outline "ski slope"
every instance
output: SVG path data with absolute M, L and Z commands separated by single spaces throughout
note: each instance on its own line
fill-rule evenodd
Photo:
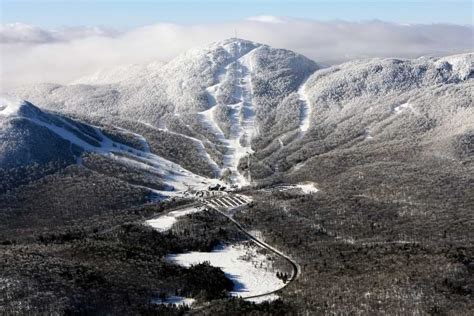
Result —
M 188 207 L 186 208 L 170 212 L 153 219 L 146 221 L 146 223 L 155 229 L 160 232 L 164 232 L 169 230 L 177 222 L 179 217 L 185 216 L 191 214 L 200 212 L 205 209 L 202 207 Z
M 239 161 L 244 157 L 252 154 L 251 141 L 256 134 L 255 113 L 252 101 L 251 74 L 252 66 L 251 59 L 251 55 L 255 48 L 240 56 L 238 55 L 223 66 L 217 71 L 216 78 L 217 83 L 206 89 L 209 102 L 209 109 L 199 113 L 202 124 L 208 128 L 218 139 L 225 146 L 225 151 L 223 161 L 223 170 L 228 170 L 231 172 L 230 179 L 230 183 L 242 186 L 250 184 L 249 178 L 240 173 L 238 169 Z M 231 110 L 230 119 L 230 132 L 227 138 L 220 127 L 215 116 L 215 111 L 218 106 L 228 106 Z M 232 86 L 232 99 L 235 103 L 220 104 L 219 100 L 224 92 L 225 87 Z
M 306 82 L 300 86 L 300 87 L 297 92 L 298 94 L 301 109 L 300 120 L 300 130 L 302 133 L 306 133 L 310 127 L 312 109 L 307 95 L 305 90 L 306 88 Z
M 128 133 L 136 135 L 143 144 L 143 149 L 141 150 L 116 142 L 104 135 L 98 127 L 92 126 L 97 138 L 88 135 L 66 120 L 58 116 L 44 112 L 25 102 L 20 100 L 7 100 L 3 99 L 1 103 L 1 115 L 11 118 L 19 117 L 27 120 L 39 126 L 46 128 L 63 139 L 79 147 L 88 152 L 99 154 L 136 169 L 152 173 L 160 176 L 164 184 L 169 185 L 172 191 L 161 191 L 160 193 L 165 196 L 171 196 L 182 193 L 189 190 L 201 190 L 207 188 L 207 186 L 216 182 L 216 180 L 204 177 L 193 173 L 187 170 L 180 165 L 155 154 L 151 153 L 145 139 L 140 135 L 130 132 Z M 53 123 L 53 118 L 62 122 L 61 126 Z M 159 191 L 154 190 L 156 194 Z

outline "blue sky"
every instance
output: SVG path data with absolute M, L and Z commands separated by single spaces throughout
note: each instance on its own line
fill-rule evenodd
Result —
M 338 19 L 352 21 L 363 21 L 375 19 L 400 23 L 436 23 L 473 24 L 473 6 L 471 0 L 351 0 L 342 1 L 338 0 L 239 0 L 206 0 L 202 1 L 194 0 L 155 1 L 149 0 L 1 0 L 1 17 L 2 23 L 20 22 L 46 27 L 86 25 L 100 25 L 118 28 L 126 28 L 152 24 L 158 22 L 169 22 L 183 24 L 196 24 L 229 21 L 233 21 L 252 16 L 261 15 L 285 16 L 321 20 L 325 21 Z

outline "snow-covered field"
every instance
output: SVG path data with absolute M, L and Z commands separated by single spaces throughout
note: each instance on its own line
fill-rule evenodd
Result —
M 272 268 L 272 264 L 265 255 L 257 253 L 257 247 L 241 244 L 222 246 L 216 248 L 211 252 L 192 252 L 180 254 L 169 255 L 165 258 L 170 262 L 186 267 L 208 261 L 213 266 L 221 268 L 228 278 L 234 282 L 234 289 L 231 293 L 232 296 L 239 296 L 244 298 L 263 294 L 280 289 L 284 285 L 283 281 L 277 278 L 276 273 Z
M 319 191 L 316 187 L 314 183 L 310 182 L 305 182 L 303 183 L 297 184 L 296 187 L 302 190 L 304 194 L 308 194 L 315 193 Z
M 202 207 L 190 207 L 179 210 L 173 211 L 150 220 L 146 221 L 146 223 L 160 232 L 166 231 L 172 228 L 173 225 L 177 222 L 177 218 L 187 215 L 203 211 L 205 209 Z

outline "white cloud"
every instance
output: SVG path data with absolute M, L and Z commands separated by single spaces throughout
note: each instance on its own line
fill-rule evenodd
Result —
M 253 21 L 267 23 L 284 23 L 286 19 L 279 17 L 272 16 L 268 15 L 261 15 L 259 16 L 255 16 L 247 18 L 248 21 Z
M 22 23 L 12 23 L 8 24 L 0 25 L 0 43 L 26 43 L 35 44 L 68 41 L 83 38 L 97 36 L 110 37 L 120 34 L 116 31 L 102 27 L 65 27 L 57 29 L 45 30 L 38 27 Z
M 403 25 L 378 21 L 360 22 L 350 22 L 338 21 L 326 22 L 266 16 L 260 16 L 232 23 L 189 25 L 181 25 L 160 23 L 123 32 L 119 32 L 101 28 L 86 27 L 66 28 L 58 30 L 47 30 L 23 24 L 6 25 L 0 28 L 1 78 L 0 83 L 4 90 L 16 85 L 37 82 L 50 82 L 67 83 L 79 77 L 92 73 L 101 68 L 122 64 L 143 63 L 159 60 L 166 61 L 189 48 L 203 45 L 230 37 L 236 32 L 238 37 L 268 44 L 274 47 L 290 49 L 303 54 L 319 63 L 328 64 L 337 63 L 357 58 L 380 57 L 391 57 L 412 58 L 424 55 L 445 55 L 473 51 L 473 27 L 441 24 L 429 25 Z

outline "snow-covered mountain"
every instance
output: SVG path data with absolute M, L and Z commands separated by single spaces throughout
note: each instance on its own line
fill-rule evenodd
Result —
M 473 97 L 474 55 L 468 54 L 439 58 L 422 58 L 414 60 L 382 59 L 355 61 L 323 69 L 314 62 L 293 52 L 239 39 L 230 39 L 186 52 L 167 63 L 124 66 L 109 70 L 102 70 L 88 77 L 82 78 L 69 85 L 45 84 L 21 87 L 8 94 L 30 101 L 42 108 L 89 120 L 104 122 L 140 135 L 149 140 L 159 134 L 158 144 L 173 142 L 172 146 L 162 146 L 154 152 L 163 159 L 169 160 L 207 178 L 220 178 L 241 185 L 249 184 L 249 178 L 260 179 L 303 166 L 308 159 L 330 151 L 351 148 L 371 148 L 380 143 L 388 144 L 398 141 L 405 141 L 432 154 L 454 158 L 472 156 L 472 137 L 474 129 Z M 16 155 L 9 145 L 3 144 L 3 156 L 12 157 Z M 92 147 L 77 146 L 87 151 L 98 151 L 91 143 Z M 63 135 L 57 141 L 69 141 L 76 144 Z M 183 143 L 193 150 L 181 150 Z M 196 157 L 197 165 L 190 163 Z M 99 140 L 99 149 L 104 144 Z
M 104 131 L 95 126 L 71 119 L 65 116 L 41 110 L 29 102 L 15 99 L 1 98 L 0 103 L 0 167 L 9 168 L 27 166 L 33 164 L 44 164 L 55 162 L 70 164 L 75 163 L 83 164 L 89 168 L 102 170 L 102 163 L 114 166 L 110 169 L 125 167 L 130 170 L 133 176 L 127 175 L 127 179 L 134 184 L 141 182 L 145 176 L 148 187 L 155 188 L 155 193 L 162 195 L 173 195 L 172 191 L 179 191 L 183 192 L 192 189 L 197 190 L 215 182 L 185 169 L 180 165 L 152 153 L 147 141 L 141 136 L 122 129 L 118 131 Z M 120 178 L 118 173 L 113 174 Z
M 46 163 L 51 161 L 60 160 L 71 162 L 75 161 L 85 149 L 98 148 L 100 139 L 94 129 L 61 116 L 57 116 L 42 111 L 37 107 L 26 101 L 1 98 L 0 103 L 0 166 L 5 167 L 12 167 L 36 163 Z

